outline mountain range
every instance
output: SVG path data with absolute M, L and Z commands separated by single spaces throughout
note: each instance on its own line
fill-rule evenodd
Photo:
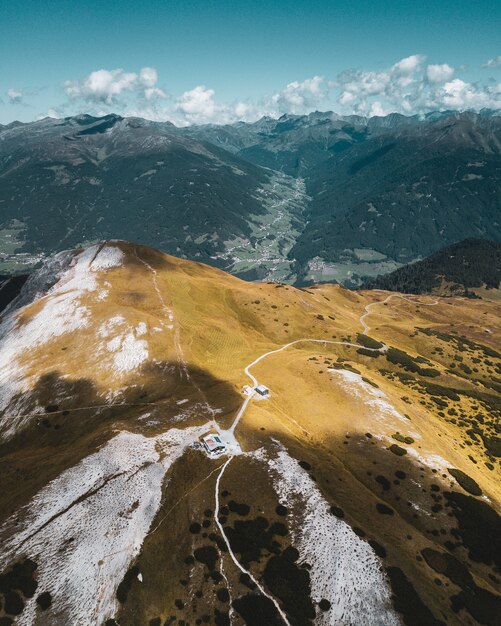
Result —
M 85 115 L 58 120 L 48 118 L 28 124 L 15 123 L 0 128 L 0 273 L 18 272 L 36 265 L 53 252 L 105 238 L 131 238 L 179 256 L 206 262 L 250 280 L 271 280 L 301 284 L 323 281 L 360 285 L 362 277 L 386 273 L 470 236 L 501 241 L 501 116 L 491 111 L 458 113 L 453 111 L 430 114 L 422 118 L 396 115 L 368 118 L 316 112 L 305 116 L 286 115 L 278 119 L 264 118 L 254 123 L 178 128 L 170 124 L 112 115 L 98 118 Z

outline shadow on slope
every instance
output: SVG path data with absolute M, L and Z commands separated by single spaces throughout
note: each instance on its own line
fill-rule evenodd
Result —
M 495 626 L 501 610 L 501 563 L 498 556 L 501 552 L 501 519 L 492 506 L 484 500 L 463 492 L 460 485 L 447 470 L 436 465 L 433 459 L 427 460 L 424 455 L 418 459 L 408 453 L 412 445 L 396 446 L 369 433 L 364 436 L 354 433 L 345 435 L 344 440 L 332 440 L 329 449 L 322 450 L 292 443 L 293 452 L 332 505 L 331 512 L 349 523 L 357 535 L 365 539 L 383 560 L 392 590 L 394 607 L 402 616 L 405 626 L 419 626 L 423 624 L 460 624 L 470 617 L 477 623 Z
M 213 377 L 208 371 L 195 367 L 187 367 L 186 374 L 173 362 L 149 363 L 137 371 L 133 384 L 115 392 L 110 400 L 109 390 L 100 389 L 97 381 L 84 378 L 73 380 L 56 371 L 42 375 L 30 392 L 14 399 L 13 406 L 19 405 L 19 399 L 25 408 L 22 417 L 6 413 L 0 419 L 0 425 L 4 432 L 15 423 L 17 430 L 13 437 L 0 445 L 0 518 L 5 518 L 25 503 L 42 487 L 66 469 L 76 464 L 111 438 L 117 429 L 141 433 L 147 436 L 164 432 L 173 426 L 179 428 L 203 424 L 214 417 L 223 418 L 229 413 L 234 414 L 242 400 L 231 384 Z

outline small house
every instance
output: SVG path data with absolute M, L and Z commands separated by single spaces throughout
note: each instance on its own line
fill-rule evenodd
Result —
M 211 433 L 202 438 L 203 445 L 207 453 L 212 456 L 216 456 L 222 454 L 226 451 L 226 446 L 223 442 L 220 437 L 217 433 Z
M 269 390 L 266 386 L 262 385 L 257 385 L 259 386 L 256 386 L 255 390 L 260 396 L 265 397 L 269 396 Z

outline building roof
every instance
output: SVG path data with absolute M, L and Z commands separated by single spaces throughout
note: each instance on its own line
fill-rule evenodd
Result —
M 203 437 L 203 441 L 209 451 L 213 451 L 226 448 L 225 444 L 222 441 L 218 434 L 214 433 L 209 434 Z

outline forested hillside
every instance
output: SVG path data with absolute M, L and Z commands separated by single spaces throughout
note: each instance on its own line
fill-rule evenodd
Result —
M 469 238 L 451 246 L 446 247 L 423 260 L 409 264 L 389 274 L 365 281 L 364 288 L 374 288 L 415 294 L 426 293 L 441 289 L 454 293 L 461 293 L 473 288 L 484 287 L 495 289 L 499 288 L 501 281 L 501 243 L 481 239 Z

